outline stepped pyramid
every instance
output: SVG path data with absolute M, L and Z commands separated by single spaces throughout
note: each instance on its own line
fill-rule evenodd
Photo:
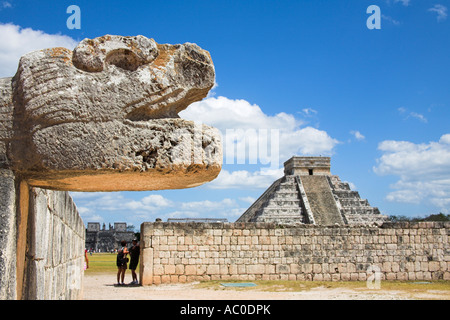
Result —
M 330 157 L 293 157 L 284 163 L 285 175 L 273 183 L 246 211 L 236 222 L 275 222 L 281 224 L 312 224 L 323 225 L 366 224 L 381 223 L 388 218 L 380 214 L 378 209 L 370 206 L 369 202 L 365 199 L 361 199 L 357 191 L 352 191 L 348 183 L 342 182 L 338 176 L 330 174 Z

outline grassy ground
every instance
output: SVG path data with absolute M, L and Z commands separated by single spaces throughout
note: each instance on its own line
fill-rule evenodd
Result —
M 86 274 L 101 273 L 116 273 L 117 271 L 116 261 L 117 255 L 116 253 L 93 253 L 91 256 L 88 252 L 89 267 L 86 271 Z

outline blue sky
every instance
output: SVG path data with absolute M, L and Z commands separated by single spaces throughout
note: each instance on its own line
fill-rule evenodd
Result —
M 282 175 L 282 163 L 293 155 L 332 156 L 332 173 L 347 181 L 384 214 L 415 216 L 441 212 L 450 213 L 450 20 L 448 16 L 449 0 L 293 1 L 170 1 L 36 1 L 0 0 L 0 77 L 13 76 L 19 57 L 27 52 L 48 47 L 63 46 L 73 49 L 78 41 L 107 34 L 142 35 L 153 38 L 159 43 L 176 43 L 193 42 L 210 52 L 216 68 L 216 86 L 205 100 L 191 106 L 180 114 L 184 118 L 198 121 L 217 127 L 224 135 L 227 130 L 245 129 L 279 134 L 278 154 L 279 162 L 268 165 L 259 160 L 254 165 L 247 156 L 240 161 L 225 161 L 221 174 L 215 181 L 193 189 L 140 192 L 98 193 L 72 193 L 84 221 L 114 222 L 123 220 L 138 227 L 141 222 L 170 217 L 221 217 L 234 222 L 256 198 L 277 178 Z M 81 12 L 81 29 L 68 30 L 66 8 L 71 5 L 79 5 Z M 371 14 L 365 13 L 370 4 L 379 6 L 381 14 L 381 29 L 368 30 L 366 23 Z

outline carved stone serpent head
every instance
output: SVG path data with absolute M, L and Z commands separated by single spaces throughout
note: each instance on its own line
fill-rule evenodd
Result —
M 45 49 L 27 54 L 20 59 L 18 70 L 14 78 L 1 79 L 0 84 L 2 105 L 5 110 L 12 106 L 11 125 L 1 124 L 3 132 L 10 130 L 12 134 L 3 134 L 4 147 L 9 166 L 28 180 L 31 185 L 61 190 L 95 191 L 150 190 L 192 187 L 214 179 L 220 171 L 222 162 L 222 148 L 218 130 L 178 118 L 178 113 L 194 102 L 203 99 L 214 85 L 215 71 L 209 53 L 194 44 L 188 43 L 181 45 L 157 44 L 154 40 L 142 36 L 128 37 L 107 35 L 93 39 L 84 39 L 73 51 L 63 48 Z M 8 101 L 8 91 L 12 94 Z

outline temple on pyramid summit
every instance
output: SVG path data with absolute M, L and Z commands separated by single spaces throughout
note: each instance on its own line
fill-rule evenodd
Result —
M 284 176 L 273 183 L 244 213 L 236 222 L 274 222 L 280 224 L 348 225 L 375 224 L 382 223 L 387 220 L 386 216 L 380 214 L 378 208 L 372 207 L 366 199 L 361 199 L 357 191 L 352 191 L 348 183 L 342 182 L 338 175 L 332 175 L 330 169 L 331 157 L 303 157 L 295 156 L 284 163 Z

